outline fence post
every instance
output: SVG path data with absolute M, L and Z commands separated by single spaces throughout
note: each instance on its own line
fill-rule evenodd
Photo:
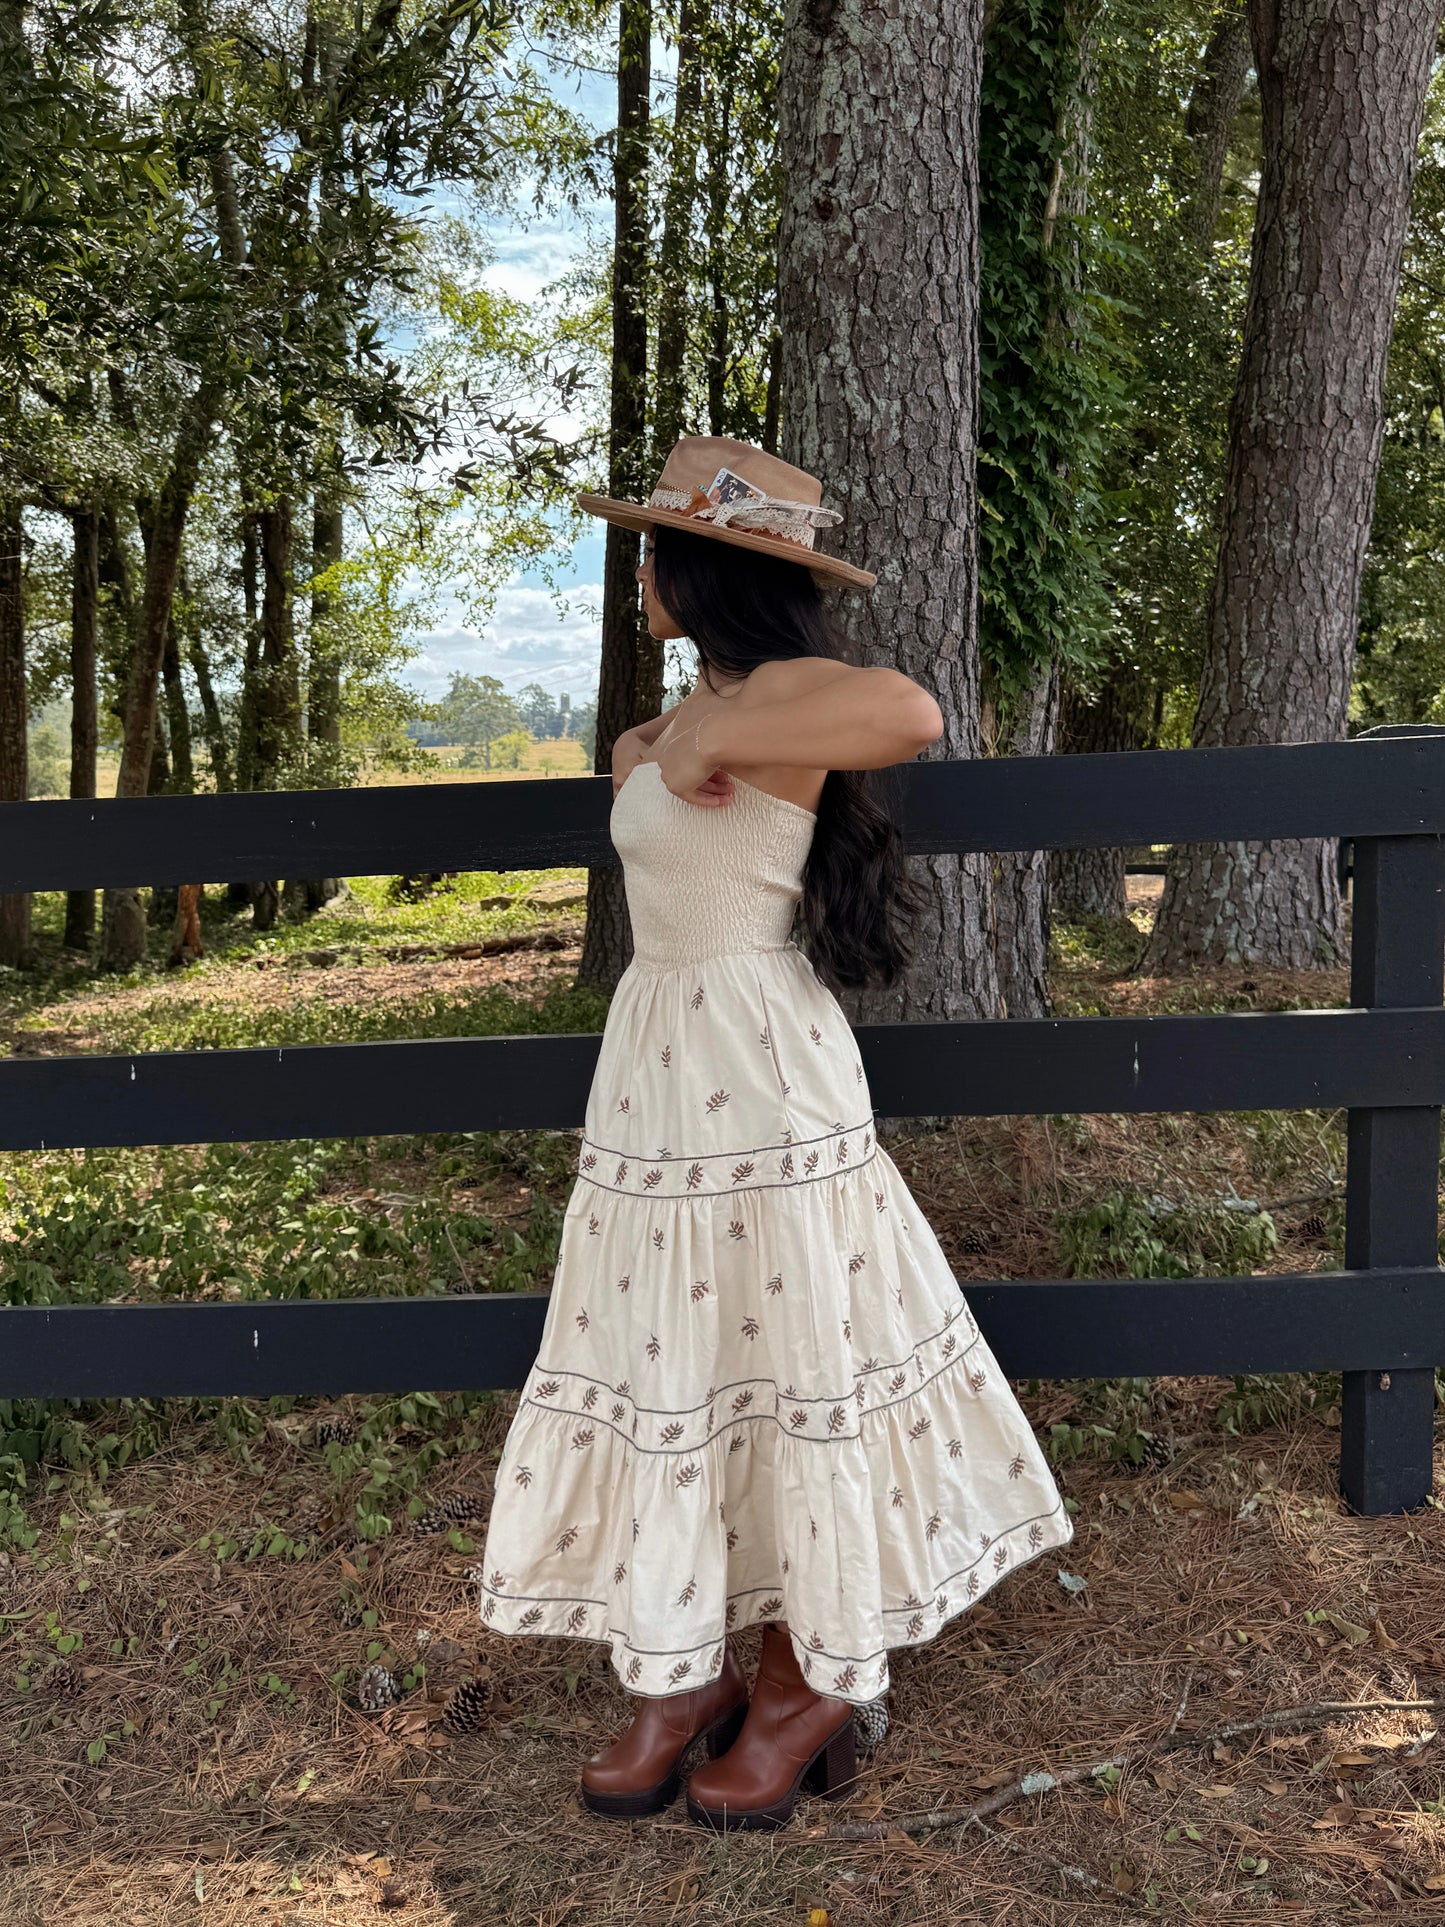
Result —
M 1353 842 L 1351 1005 L 1413 1008 L 1440 1003 L 1445 962 L 1445 839 L 1432 835 L 1358 839 Z M 1438 1186 L 1441 1106 L 1354 1108 L 1347 1113 L 1346 1269 L 1439 1263 Z M 1436 1371 L 1431 1367 L 1405 1370 L 1378 1369 L 1343 1373 L 1340 1494 L 1361 1515 L 1406 1511 L 1422 1505 L 1431 1492 Z

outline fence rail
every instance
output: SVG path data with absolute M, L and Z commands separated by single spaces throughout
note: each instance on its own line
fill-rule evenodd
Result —
M 1202 1016 L 871 1025 L 856 1032 L 878 1116 L 1345 1108 L 1347 1112 L 1346 1270 L 1222 1279 L 969 1281 L 968 1302 L 1011 1377 L 1342 1370 L 1341 1491 L 1358 1512 L 1408 1510 L 1430 1495 L 1435 1366 L 1445 1363 L 1445 1292 L 1438 1260 L 1440 1117 L 1445 1098 L 1445 736 L 1411 733 L 1337 743 L 908 765 L 894 772 L 895 812 L 913 854 L 1293 838 L 1347 839 L 1352 855 L 1354 923 L 1349 1007 L 1335 1010 Z M 578 1126 L 601 1039 L 571 1034 L 0 1062 L 0 1150 Z M 611 865 L 609 778 L 335 792 L 0 805 L 0 892 L 298 875 Z M 7 1307 L 0 1323 L 0 1396 L 77 1398 L 499 1388 L 519 1385 L 538 1350 L 545 1294 L 482 1294 L 472 1297 L 210 1305 Z

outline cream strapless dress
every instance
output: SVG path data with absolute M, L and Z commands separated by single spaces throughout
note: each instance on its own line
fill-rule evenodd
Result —
M 623 1687 L 645 1696 L 688 1692 L 718 1674 L 728 1631 L 785 1619 L 802 1671 L 817 1692 L 864 1704 L 889 1687 L 889 1649 L 920 1646 L 1028 1559 L 1071 1540 L 1074 1529 L 1039 1443 L 972 1317 L 935 1235 L 874 1131 L 869 1090 L 851 1026 L 790 935 L 816 819 L 811 812 L 735 778 L 732 802 L 706 809 L 671 794 L 652 760 L 632 770 L 614 801 L 609 830 L 622 861 L 635 950 L 609 1005 L 541 1341 L 503 1448 L 478 1575 L 483 1625 L 500 1634 L 605 1640 Z

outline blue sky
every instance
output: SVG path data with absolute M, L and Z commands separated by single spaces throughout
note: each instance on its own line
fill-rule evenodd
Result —
M 570 570 L 560 571 L 566 584 L 566 612 L 535 570 L 524 571 L 499 593 L 492 618 L 481 632 L 469 627 L 459 604 L 442 611 L 405 674 L 430 700 L 443 694 L 451 672 L 495 676 L 512 693 L 534 681 L 553 694 L 569 693 L 575 706 L 595 699 L 600 658 L 600 609 L 605 527 L 600 523 L 570 551 Z M 583 225 L 571 214 L 534 216 L 526 205 L 531 183 L 521 182 L 516 220 L 488 229 L 496 257 L 480 278 L 500 291 L 527 300 L 565 271 L 585 241 Z M 615 85 L 607 76 L 548 63 L 539 53 L 536 63 L 562 102 L 602 131 L 615 123 Z M 652 54 L 655 104 L 666 103 L 675 56 L 655 39 Z M 610 226 L 610 203 L 595 203 L 594 217 Z

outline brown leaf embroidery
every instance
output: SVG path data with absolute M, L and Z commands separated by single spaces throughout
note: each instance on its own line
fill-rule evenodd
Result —
M 860 1252 L 850 1255 L 848 1267 L 850 1275 L 855 1274 L 865 1267 L 867 1259 L 866 1253 Z
M 660 1228 L 655 1228 L 652 1233 L 652 1243 L 655 1249 L 661 1250 L 664 1246 L 664 1234 Z
M 733 1168 L 731 1181 L 735 1184 L 743 1182 L 752 1175 L 755 1169 L 755 1163 L 751 1160 L 743 1160 Z
M 531 1485 L 534 1475 L 532 1469 L 526 1466 L 520 1466 L 514 1476 L 515 1482 L 525 1488 Z
M 744 1221 L 734 1220 L 729 1223 L 729 1236 L 735 1240 L 743 1239 L 746 1235 L 746 1229 Z
M 588 1227 L 588 1231 L 590 1235 L 597 1235 L 600 1228 L 600 1222 L 596 1215 L 589 1216 Z
M 590 1410 L 595 1404 L 599 1395 L 599 1387 L 595 1384 L 589 1384 L 584 1391 L 581 1401 L 585 1410 Z
M 628 1159 L 621 1159 L 617 1166 L 614 1179 L 614 1184 L 620 1184 L 624 1181 L 629 1167 Z
M 962 1442 L 955 1438 L 947 1441 L 948 1452 L 950 1457 L 956 1459 L 962 1456 L 963 1450 Z
M 702 985 L 698 984 L 690 1000 L 690 1007 L 694 1010 L 700 1007 L 704 1000 L 704 994 Z
M 661 1428 L 659 1435 L 659 1442 L 665 1445 L 674 1443 L 683 1435 L 685 1428 L 681 1421 L 673 1421 Z
M 708 1096 L 705 1102 L 705 1109 L 710 1113 L 717 1111 L 729 1101 L 731 1094 L 727 1090 L 720 1088 Z
M 621 1585 L 625 1580 L 627 1569 L 624 1563 L 619 1563 L 614 1567 L 613 1580 L 614 1585 Z
M 590 1170 L 595 1166 L 597 1159 L 595 1152 L 589 1151 L 580 1158 L 580 1168 L 584 1171 Z
M 617 1106 L 618 1111 L 626 1114 L 630 1114 L 630 1098 L 624 1095 L 620 1100 Z
M 740 1327 L 741 1334 L 751 1340 L 758 1336 L 761 1328 L 759 1322 L 751 1316 L 747 1316 L 742 1323 Z
M 767 1281 L 766 1290 L 771 1295 L 776 1295 L 783 1290 L 783 1281 L 780 1273 L 776 1273 Z
M 611 1408 L 611 1418 L 614 1424 L 620 1424 L 625 1416 L 626 1410 L 625 1406 L 619 1402 L 614 1402 Z
M 810 1023 L 808 1027 L 810 1037 L 815 1044 L 821 1044 L 822 1040 L 822 1035 L 817 1026 Z
M 771 1049 L 770 1039 L 768 1030 L 765 1026 L 759 1034 L 761 1046 L 766 1050 Z
M 671 1046 L 669 1045 L 662 1048 L 660 1054 L 661 1062 L 664 1068 L 670 1068 L 671 1058 Z
M 645 1348 L 649 1358 L 656 1360 L 660 1355 L 661 1347 L 657 1336 L 654 1332 L 650 1336 Z
M 1023 1453 L 1019 1453 L 1009 1462 L 1008 1475 L 1010 1479 L 1019 1479 L 1025 1471 L 1026 1461 Z
M 594 1427 L 584 1427 L 574 1433 L 572 1442 L 575 1449 L 591 1446 L 594 1442 L 595 1434 Z
M 574 1634 L 580 1630 L 587 1620 L 589 1610 L 586 1606 L 578 1605 L 569 1616 L 567 1622 L 567 1630 Z
M 771 1596 L 763 1601 L 758 1611 L 758 1618 L 765 1620 L 775 1618 L 782 1612 L 784 1602 L 780 1596 Z
M 729 1600 L 726 1607 L 725 1616 L 725 1626 L 732 1630 L 735 1626 L 737 1611 L 737 1601 Z
M 554 1549 L 558 1554 L 567 1551 L 575 1542 L 579 1535 L 579 1528 L 575 1525 L 567 1528 L 557 1541 Z
M 686 1606 L 691 1604 L 696 1595 L 697 1589 L 697 1584 L 695 1574 L 685 1585 L 675 1602 L 676 1606 Z
M 804 1161 L 804 1169 L 805 1175 L 811 1175 L 819 1161 L 819 1152 L 815 1150 L 807 1154 Z
M 710 1287 L 707 1280 L 699 1280 L 694 1283 L 691 1289 L 690 1296 L 694 1303 L 709 1295 Z
M 1035 1521 L 1030 1527 L 1028 1538 L 1030 1546 L 1036 1549 L 1043 1543 L 1043 1528 L 1040 1522 Z
M 622 1278 L 618 1280 L 618 1289 L 624 1294 L 630 1289 L 630 1274 L 625 1274 Z
M 689 1463 L 679 1469 L 676 1480 L 676 1485 L 681 1488 L 691 1487 L 700 1476 L 700 1468 L 694 1463 Z
M 669 1682 L 674 1684 L 689 1675 L 692 1670 L 692 1660 L 684 1659 L 674 1664 L 669 1673 Z
M 685 1181 L 687 1188 L 695 1188 L 701 1180 L 703 1169 L 700 1162 L 695 1162 L 689 1166 Z
M 644 1190 L 653 1188 L 661 1181 L 662 1173 L 660 1167 L 653 1167 L 645 1173 L 643 1181 Z
M 821 1650 L 823 1646 L 823 1640 L 815 1629 L 810 1632 L 808 1643 L 812 1650 Z
M 559 1380 L 549 1379 L 536 1387 L 535 1396 L 539 1398 L 545 1398 L 553 1396 L 559 1388 Z
M 843 1405 L 835 1405 L 828 1414 L 827 1425 L 829 1431 L 835 1433 L 841 1430 L 846 1422 L 846 1411 Z
M 847 1146 L 848 1142 L 845 1135 L 838 1142 L 836 1158 L 836 1162 L 840 1164 L 846 1161 L 848 1153 Z
M 931 1428 L 931 1418 L 925 1414 L 919 1418 L 909 1430 L 908 1437 L 915 1441 L 926 1433 Z
M 789 1423 L 791 1429 L 797 1429 L 806 1424 L 807 1416 L 806 1411 L 800 1408 L 795 1408 L 790 1415 Z
M 857 1677 L 857 1668 L 850 1663 L 842 1669 L 834 1678 L 834 1687 L 840 1692 L 846 1693 L 855 1684 Z
M 901 1488 L 895 1486 L 890 1489 L 890 1497 L 892 1505 L 896 1507 L 901 1507 L 904 1503 L 904 1494 Z
M 536 1625 L 542 1618 L 542 1607 L 534 1606 L 521 1616 L 518 1622 L 518 1631 L 526 1631 Z
M 629 1662 L 626 1675 L 628 1683 L 634 1683 L 639 1676 L 642 1669 L 641 1659 L 634 1656 Z
M 1008 1559 L 1008 1548 L 1006 1544 L 1000 1544 L 996 1549 L 994 1554 L 993 1563 L 996 1570 L 1002 1570 Z
M 928 1520 L 925 1527 L 925 1534 L 927 1539 L 931 1540 L 936 1537 L 941 1527 L 941 1515 L 935 1511 Z
M 585 1332 L 589 1327 L 589 1317 L 586 1308 L 582 1307 L 576 1315 L 575 1321 L 579 1329 Z

